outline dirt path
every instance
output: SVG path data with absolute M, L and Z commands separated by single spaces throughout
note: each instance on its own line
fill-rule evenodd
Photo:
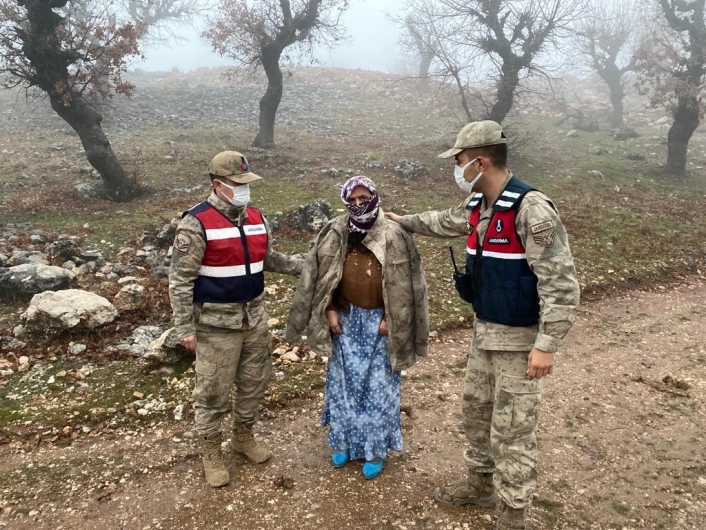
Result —
M 87 437 L 66 448 L 44 445 L 26 453 L 15 445 L 0 446 L 0 474 L 17 478 L 17 485 L 0 489 L 0 527 L 34 530 L 44 528 L 147 529 L 225 528 L 252 529 L 491 529 L 494 513 L 476 508 L 438 508 L 430 496 L 434 485 L 461 476 L 464 438 L 460 428 L 460 392 L 469 336 L 467 332 L 449 335 L 434 343 L 429 357 L 410 370 L 403 383 L 403 401 L 412 406 L 412 417 L 404 416 L 405 451 L 391 458 L 379 480 L 364 482 L 357 463 L 335 471 L 329 465 L 325 431 L 317 427 L 322 399 L 319 395 L 267 413 L 258 433 L 275 452 L 271 462 L 261 467 L 233 461 L 234 484 L 214 491 L 203 482 L 195 443 L 188 432 L 189 418 L 152 431 Z M 650 293 L 634 293 L 581 307 L 577 322 L 558 359 L 558 369 L 546 387 L 540 427 L 540 481 L 531 517 L 535 529 L 706 529 L 706 305 L 706 287 L 695 279 L 691 285 Z M 278 475 L 294 480 L 290 490 L 274 484 Z

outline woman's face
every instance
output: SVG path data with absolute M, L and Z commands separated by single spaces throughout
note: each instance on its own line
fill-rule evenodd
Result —
M 351 193 L 348 199 L 349 203 L 356 206 L 363 204 L 368 201 L 372 200 L 372 195 L 370 191 L 366 187 L 362 186 L 356 186 Z

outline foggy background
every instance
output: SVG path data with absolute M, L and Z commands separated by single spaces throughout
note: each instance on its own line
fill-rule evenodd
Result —
M 343 24 L 347 29 L 348 41 L 330 50 L 325 47 L 317 47 L 313 52 L 319 63 L 327 67 L 374 70 L 390 73 L 405 71 L 405 67 L 398 44 L 399 29 L 385 14 L 396 15 L 402 11 L 404 0 L 359 0 L 354 2 L 342 17 Z M 144 48 L 145 60 L 132 62 L 131 68 L 152 71 L 170 71 L 174 66 L 185 72 L 200 67 L 215 67 L 233 65 L 232 61 L 215 53 L 209 44 L 201 35 L 206 26 L 205 16 L 195 22 L 194 28 L 183 28 L 178 32 L 183 35 L 181 42 L 152 45 Z

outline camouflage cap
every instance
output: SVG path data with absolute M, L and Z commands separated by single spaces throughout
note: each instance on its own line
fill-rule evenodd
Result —
M 453 148 L 439 155 L 439 158 L 449 158 L 453 157 L 465 149 L 507 143 L 507 139 L 501 127 L 497 122 L 486 120 L 485 121 L 473 122 L 466 125 L 459 133 Z
M 240 153 L 236 151 L 223 151 L 216 155 L 211 161 L 209 165 L 209 174 L 217 176 L 226 177 L 236 183 L 241 184 L 247 184 L 263 178 L 250 171 L 250 167 L 246 158 Z

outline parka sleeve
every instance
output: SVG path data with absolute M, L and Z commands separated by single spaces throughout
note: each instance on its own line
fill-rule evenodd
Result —
M 409 256 L 411 272 L 414 309 L 415 335 L 414 339 L 416 355 L 422 357 L 427 355 L 429 332 L 428 295 L 425 274 L 422 265 L 421 258 L 413 238 L 409 234 L 404 233 L 405 240 Z
M 318 253 L 319 243 L 321 241 L 323 230 L 317 237 L 306 258 L 303 262 L 299 279 L 288 318 L 287 326 L 285 334 L 285 339 L 290 343 L 295 343 L 299 341 L 310 320 L 313 307 L 313 301 L 319 274 Z
M 519 235 L 526 249 L 527 261 L 538 280 L 537 290 L 541 301 L 539 328 L 535 344 L 536 348 L 551 353 L 555 352 L 573 324 L 575 310 L 579 302 L 580 290 L 566 230 L 556 210 L 550 200 L 538 192 L 533 192 L 525 198 L 519 210 L 516 224 Z

